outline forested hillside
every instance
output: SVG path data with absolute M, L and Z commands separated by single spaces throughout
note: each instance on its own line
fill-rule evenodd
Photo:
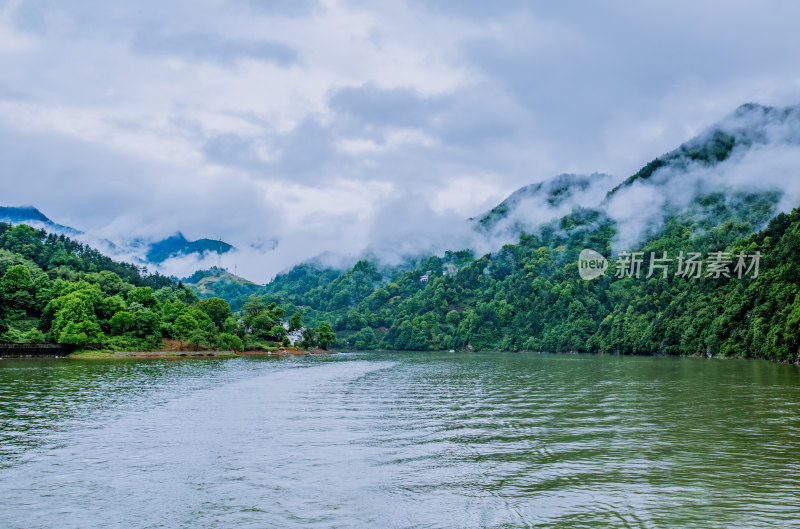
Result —
M 800 341 L 800 265 L 794 259 L 800 246 L 800 212 L 781 214 L 771 220 L 765 229 L 753 234 L 754 227 L 764 225 L 772 215 L 775 197 L 761 194 L 727 196 L 716 194 L 699 198 L 692 207 L 668 220 L 660 231 L 643 243 L 638 250 L 676 256 L 682 251 L 707 255 L 719 251 L 762 255 L 758 277 L 706 277 L 706 267 L 699 278 L 681 277 L 674 267 L 664 276 L 617 278 L 615 265 L 598 281 L 585 281 L 578 276 L 577 263 L 579 251 L 588 247 L 610 256 L 615 224 L 599 211 L 581 210 L 543 228 L 538 235 L 523 235 L 518 245 L 506 245 L 501 251 L 453 266 L 453 254 L 426 259 L 419 268 L 396 275 L 391 281 L 381 281 L 374 265 L 364 261 L 325 284 L 316 284 L 328 274 L 305 268 L 277 278 L 276 285 L 293 284 L 299 292 L 286 288 L 263 298 L 300 309 L 314 318 L 330 318 L 346 345 L 362 349 L 383 348 L 416 350 L 460 348 L 518 350 L 617 352 L 629 354 L 715 354 L 764 357 L 783 360 L 797 360 Z M 303 285 L 314 285 L 303 296 Z M 420 279 L 430 270 L 428 282 Z
M 255 348 L 275 348 L 286 343 L 286 330 L 281 324 L 285 310 L 255 298 L 245 305 L 241 317 L 235 317 L 226 301 L 214 297 L 201 300 L 187 287 L 159 274 L 149 274 L 133 265 L 117 262 L 80 243 L 21 224 L 16 226 L 0 223 L 0 343 L 34 343 L 51 342 L 120 350 L 159 350 L 165 346 L 164 340 L 173 340 L 191 347 L 232 349 Z M 320 334 L 310 330 L 306 345 L 313 346 L 318 335 L 329 344 L 330 339 L 325 326 Z M 289 320 L 294 328 L 302 326 L 302 316 L 298 314 Z
M 775 197 L 754 194 L 729 197 L 719 194 L 699 198 L 692 208 L 670 219 L 659 233 L 641 245 L 642 252 L 676 255 L 681 251 L 762 254 L 759 277 L 713 277 L 685 278 L 672 271 L 666 276 L 616 279 L 614 266 L 599 280 L 589 282 L 578 277 L 577 258 L 582 248 L 592 248 L 610 256 L 615 224 L 597 211 L 580 210 L 542 229 L 539 235 L 524 235 L 519 243 L 470 262 L 454 274 L 444 274 L 446 259 L 431 257 L 422 268 L 400 274 L 364 296 L 370 265 L 363 262 L 324 287 L 315 287 L 307 305 L 323 317 L 331 318 L 347 345 L 359 348 L 426 349 L 470 348 L 481 349 L 615 352 L 631 354 L 722 354 L 791 360 L 797 358 L 800 334 L 800 266 L 792 259 L 800 245 L 800 211 L 776 216 L 764 230 L 752 235 L 753 229 L 770 219 Z M 419 278 L 430 269 L 432 278 L 426 283 Z M 293 304 L 304 308 L 301 298 L 293 297 Z M 319 297 L 324 291 L 327 304 L 320 305 Z

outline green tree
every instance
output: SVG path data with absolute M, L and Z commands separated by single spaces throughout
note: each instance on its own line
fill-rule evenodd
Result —
M 100 320 L 101 325 L 108 321 L 117 313 L 125 310 L 126 306 L 124 300 L 118 295 L 115 295 L 101 299 L 95 308 L 95 312 Z
M 128 303 L 138 303 L 148 309 L 155 309 L 159 307 L 158 301 L 154 294 L 152 287 L 137 287 L 129 292 L 127 298 Z
M 298 311 L 293 314 L 289 320 L 289 332 L 293 332 L 298 330 L 302 328 L 302 314 Z
M 99 343 L 103 341 L 104 336 L 100 327 L 96 320 L 91 296 L 84 291 L 75 291 L 57 299 L 58 310 L 55 314 L 51 331 L 51 336 L 59 343 L 82 345 L 90 343 Z
M 241 338 L 233 334 L 227 333 L 221 333 L 218 338 L 218 343 L 219 347 L 227 350 L 240 351 L 244 351 L 244 346 L 243 342 Z
M 80 345 L 84 345 L 97 343 L 101 343 L 105 338 L 99 325 L 95 322 L 87 320 L 82 320 L 78 321 L 69 321 L 63 326 L 61 331 L 58 336 L 58 343 Z
M 216 325 L 218 328 L 222 329 L 227 318 L 231 316 L 231 309 L 228 302 L 218 297 L 213 297 L 206 299 L 200 300 L 196 305 L 197 308 L 207 314 Z
M 449 325 L 458 326 L 460 319 L 460 313 L 454 310 L 450 310 L 446 315 L 445 321 Z
M 267 310 L 267 305 L 261 297 L 255 296 L 251 296 L 244 304 L 242 308 L 244 315 L 245 324 L 250 325 L 250 321 L 257 315 Z
M 152 337 L 153 338 L 159 338 L 159 331 L 161 323 L 161 319 L 159 313 L 149 310 L 145 310 L 141 311 L 138 311 L 133 314 L 135 318 L 135 334 L 142 338 Z
M 249 317 L 249 327 L 254 338 L 259 339 L 273 341 L 280 341 L 286 335 L 286 331 L 280 323 L 281 317 L 285 314 L 284 310 L 277 307 L 275 303 L 271 303 L 262 310 Z
M 45 343 L 46 339 L 45 335 L 38 329 L 34 327 L 26 331 L 23 335 L 23 341 L 26 343 Z
M 286 332 L 285 328 L 281 325 L 274 325 L 269 331 L 267 337 L 274 341 L 282 341 L 286 336 Z
M 96 273 L 91 273 L 86 275 L 86 280 L 93 283 L 97 283 L 103 292 L 110 295 L 122 294 L 134 288 L 133 286 L 125 282 L 114 272 L 107 270 L 103 270 Z
M 357 349 L 366 350 L 374 348 L 376 340 L 374 331 L 370 327 L 365 327 L 351 338 L 353 346 Z
M 173 324 L 173 335 L 180 340 L 186 340 L 197 330 L 198 326 L 197 320 L 189 314 L 182 314 L 176 318 Z
M 21 311 L 26 311 L 34 305 L 33 287 L 34 285 L 30 271 L 25 265 L 14 265 L 9 268 L 0 281 L 0 294 L 5 305 L 10 308 Z
M 231 317 L 226 318 L 222 329 L 224 333 L 233 334 L 241 337 L 243 330 L 240 325 L 238 321 L 235 317 L 231 316 Z
M 337 339 L 336 335 L 330 323 L 326 321 L 322 321 L 316 329 L 316 337 L 318 345 L 325 350 L 336 343 Z
M 109 323 L 110 332 L 114 335 L 121 335 L 131 331 L 136 327 L 136 317 L 128 311 L 121 311 L 114 314 Z

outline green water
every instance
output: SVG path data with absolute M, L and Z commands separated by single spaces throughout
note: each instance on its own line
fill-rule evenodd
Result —
M 0 360 L 0 527 L 120 527 L 432 528 L 591 527 L 798 527 L 800 518 L 800 369 L 766 362 L 668 358 L 488 353 L 345 354 L 281 359 L 253 358 L 164 360 Z

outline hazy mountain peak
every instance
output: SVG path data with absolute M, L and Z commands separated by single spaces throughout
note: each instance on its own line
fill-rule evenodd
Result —
M 55 223 L 34 206 L 29 205 L 23 206 L 0 206 L 0 221 L 7 222 L 13 224 L 26 224 L 39 229 L 45 229 L 51 232 L 68 235 L 73 237 L 81 235 L 83 232 L 74 228 Z
M 0 219 L 7 219 L 12 222 L 22 222 L 27 220 L 36 221 L 44 223 L 51 223 L 50 219 L 35 207 L 30 205 L 13 207 L 9 206 L 0 206 Z
M 197 254 L 214 253 L 223 254 L 232 250 L 233 246 L 220 240 L 216 240 L 204 238 L 193 241 L 187 240 L 180 230 L 173 235 L 150 245 L 150 248 L 147 253 L 147 260 L 154 263 L 161 263 L 170 258 L 196 253 Z
M 476 228 L 482 232 L 505 233 L 513 237 L 542 223 L 567 213 L 575 206 L 592 205 L 593 197 L 602 196 L 608 188 L 611 178 L 608 174 L 596 173 L 589 175 L 582 174 L 562 173 L 549 180 L 525 186 L 515 191 L 499 204 L 480 217 L 469 219 L 477 222 Z
M 737 153 L 743 153 L 756 146 L 777 145 L 785 144 L 800 145 L 800 105 L 779 108 L 752 103 L 742 104 L 732 113 L 675 149 L 651 161 L 608 193 L 609 198 L 624 187 L 630 186 L 633 182 L 648 180 L 658 173 L 664 174 L 668 170 L 675 172 L 686 172 L 694 166 L 713 166 L 725 161 Z

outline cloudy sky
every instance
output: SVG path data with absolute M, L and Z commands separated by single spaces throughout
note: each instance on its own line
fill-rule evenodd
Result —
M 261 281 L 292 263 L 324 251 L 357 252 L 378 241 L 424 240 L 494 205 L 518 187 L 566 172 L 605 172 L 623 178 L 748 101 L 779 105 L 800 103 L 800 33 L 796 29 L 800 6 L 792 2 L 600 2 L 285 0 L 173 0 L 121 2 L 102 0 L 0 0 L 0 169 L 3 205 L 33 204 L 57 222 L 116 240 L 127 237 L 159 238 L 181 230 L 190 238 L 221 238 L 252 253 L 238 265 L 249 277 Z M 273 252 L 261 253 L 275 239 L 281 241 Z

